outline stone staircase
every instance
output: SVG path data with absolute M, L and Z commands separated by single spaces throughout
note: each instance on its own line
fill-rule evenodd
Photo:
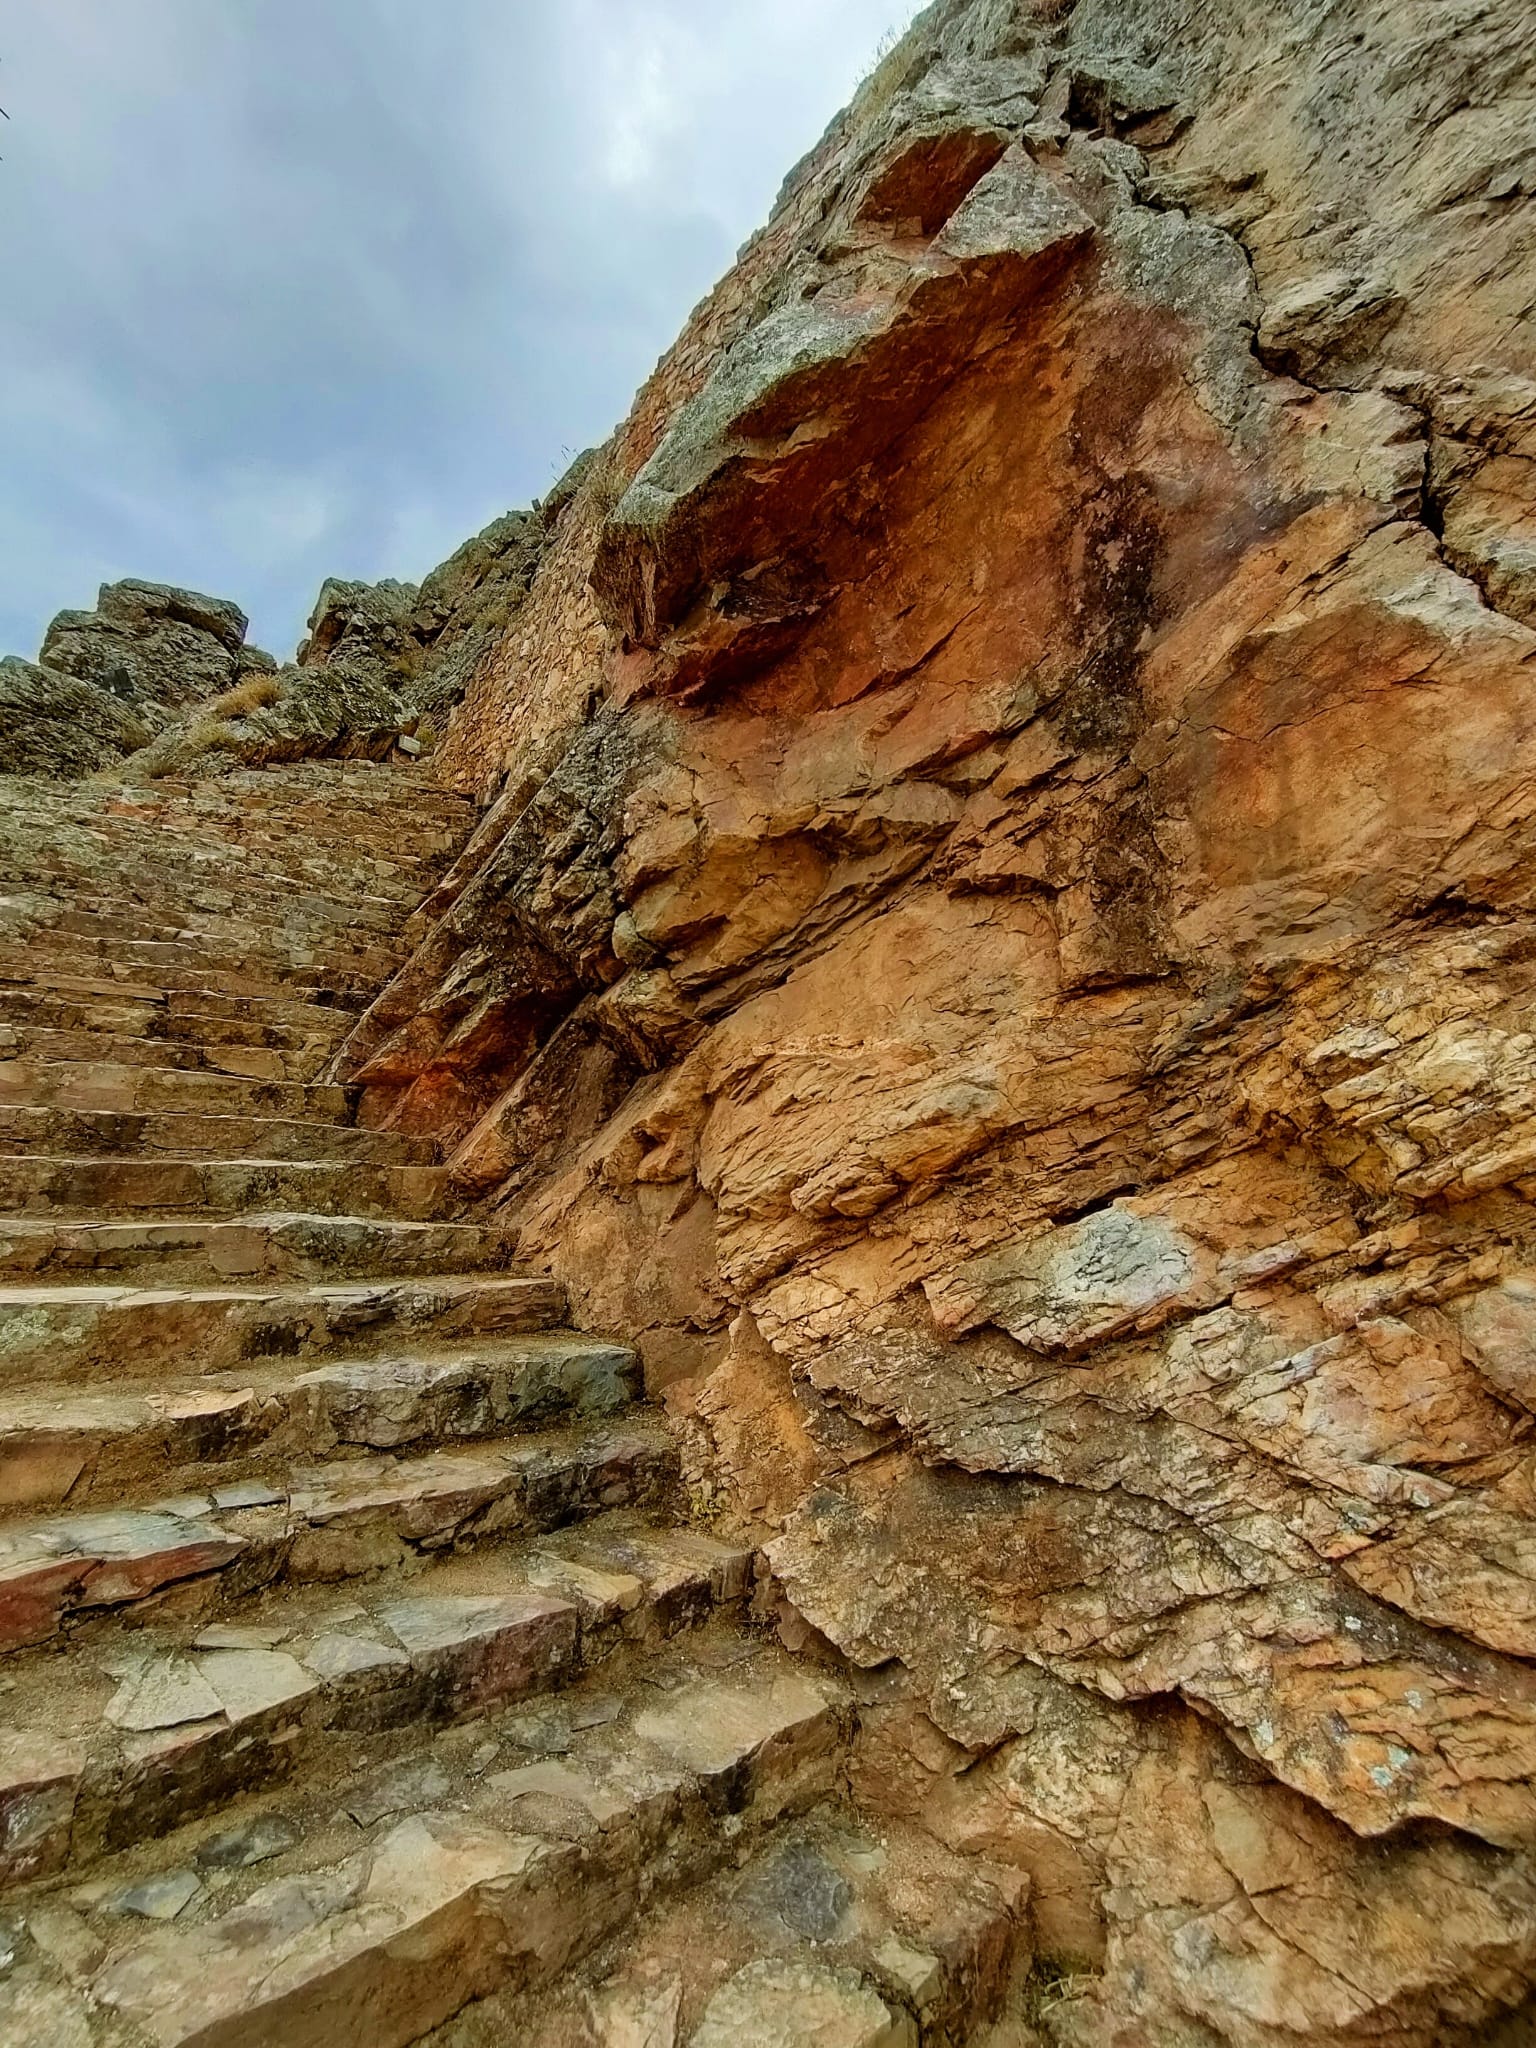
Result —
M 637 1359 L 627 1347 L 563 1329 L 561 1290 L 518 1267 L 495 1224 L 462 1214 L 430 1141 L 356 1126 L 349 1092 L 322 1078 L 334 1047 L 413 942 L 412 916 L 472 826 L 467 804 L 395 770 L 331 763 L 183 786 L 0 784 L 0 2038 L 11 2048 L 402 2048 L 441 2029 L 446 2042 L 939 2043 L 964 2040 L 996 2010 L 1020 1954 L 1018 1887 L 907 1833 L 876 1832 L 841 1799 L 853 1703 L 840 1678 L 792 1659 L 764 1630 L 757 1559 L 687 1521 L 672 1438 L 641 1404 Z

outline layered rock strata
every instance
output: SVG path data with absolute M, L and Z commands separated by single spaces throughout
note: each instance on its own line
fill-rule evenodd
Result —
M 433 1140 L 359 1126 L 355 1091 L 324 1077 L 348 1024 L 411 948 L 416 907 L 471 829 L 473 806 L 413 774 L 330 761 L 186 783 L 0 781 L 0 1451 L 0 2036 L 10 2048 L 291 2048 L 299 2041 L 405 2048 L 477 2001 L 552 1989 L 644 1915 L 807 1820 L 867 1862 L 876 1845 L 841 1808 L 853 1703 L 838 1674 L 798 1668 L 753 1625 L 754 1550 L 692 1525 L 669 1432 L 642 1406 L 635 1350 L 563 1327 L 564 1289 L 516 1263 L 496 1221 L 466 1217 Z M 739 1962 L 735 2001 L 794 2028 L 793 2007 L 914 2041 L 920 2014 L 992 2016 L 1028 1953 L 1022 1882 L 987 1877 L 932 1846 L 927 1886 L 868 1867 L 871 1898 L 829 1975 L 764 1936 Z M 965 1910 L 945 1907 L 943 1873 L 959 1871 Z
M 1530 1025 L 1536 657 L 1533 589 L 1532 42 L 1515 1 L 1286 0 L 1262 20 L 1197 0 L 940 0 L 809 157 L 580 484 L 518 616 L 450 722 L 440 767 L 492 806 L 426 910 L 431 929 L 342 1053 L 371 1122 L 444 1143 L 455 1185 L 516 1229 L 589 1327 L 628 1332 L 686 1439 L 694 1485 L 767 1542 L 789 1640 L 865 1674 L 855 1772 L 865 1797 L 1031 1879 L 1035 1934 L 1064 1987 L 1041 2024 L 1080 2045 L 1475 2041 L 1536 1985 L 1536 1507 L 1531 1464 L 1536 1226 Z

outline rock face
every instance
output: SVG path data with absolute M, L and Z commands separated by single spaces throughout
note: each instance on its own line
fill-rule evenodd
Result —
M 537 511 L 506 513 L 461 547 L 418 586 L 389 581 L 374 585 L 327 580 L 309 621 L 309 636 L 297 654 L 300 667 L 321 672 L 339 667 L 380 671 L 421 715 L 441 713 L 459 700 L 479 659 L 501 637 L 524 598 L 555 515 L 554 507 L 546 518 Z
M 557 513 L 507 513 L 465 544 L 419 586 L 389 580 L 373 585 L 328 579 L 322 587 L 295 662 L 278 669 L 269 688 L 231 699 L 222 718 L 195 717 L 181 721 L 135 759 L 130 773 L 147 776 L 227 773 L 232 769 L 335 756 L 384 760 L 399 751 L 414 759 L 431 750 L 444 714 L 462 697 L 472 672 L 516 616 Z
M 429 751 L 445 713 L 462 698 L 472 673 L 513 621 L 568 494 L 560 485 L 540 509 L 503 514 L 417 586 L 388 581 L 375 585 L 326 581 L 295 663 L 280 666 L 269 655 L 245 645 L 246 617 L 232 602 L 139 581 L 103 586 L 95 613 L 62 613 L 51 623 L 37 665 L 10 658 L 0 661 L 0 772 L 72 778 L 130 762 L 124 772 L 136 777 L 223 775 L 237 769 L 328 757 L 387 758 L 399 748 L 413 758 Z
M 354 1034 L 344 1062 L 377 1120 L 446 1140 L 461 1189 L 491 1199 L 593 1328 L 631 1333 L 722 1509 L 767 1532 L 791 1641 L 817 1636 L 869 1675 L 858 1765 L 867 1794 L 1032 1877 L 1037 1938 L 1071 1964 L 1048 2026 L 1081 2048 L 1471 2041 L 1536 1985 L 1536 1132 L 1530 1016 L 1536 887 L 1532 43 L 1518 0 L 1286 0 L 1256 17 L 1203 0 L 939 0 L 862 88 L 581 480 L 519 614 L 451 720 L 439 763 L 494 805 L 428 909 L 434 928 Z
M 102 586 L 95 612 L 61 612 L 48 628 L 37 665 L 10 658 L 0 662 L 0 772 L 73 777 L 104 768 L 148 743 L 152 735 L 188 711 L 276 668 L 270 656 L 245 645 L 246 616 L 230 602 L 163 585 L 126 581 Z

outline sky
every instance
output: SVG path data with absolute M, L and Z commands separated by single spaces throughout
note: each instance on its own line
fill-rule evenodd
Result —
M 577 451 L 605 437 L 683 321 L 767 213 L 782 177 L 847 99 L 883 37 L 915 12 L 904 0 L 0 0 L 0 488 L 0 652 L 33 656 L 56 610 L 91 606 L 99 582 L 132 575 L 233 597 L 252 617 L 251 641 L 289 656 L 324 577 L 417 579 L 493 516 L 544 493 Z

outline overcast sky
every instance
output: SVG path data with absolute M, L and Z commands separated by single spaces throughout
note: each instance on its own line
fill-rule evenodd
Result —
M 0 0 L 0 374 L 0 651 L 34 655 L 46 620 L 61 607 L 90 605 L 98 582 L 132 574 L 231 596 L 252 615 L 252 640 L 288 655 L 323 576 L 417 578 L 493 515 L 544 492 L 575 451 L 606 435 L 684 318 L 765 214 L 782 176 L 847 98 L 882 35 L 916 11 L 904 0 Z

